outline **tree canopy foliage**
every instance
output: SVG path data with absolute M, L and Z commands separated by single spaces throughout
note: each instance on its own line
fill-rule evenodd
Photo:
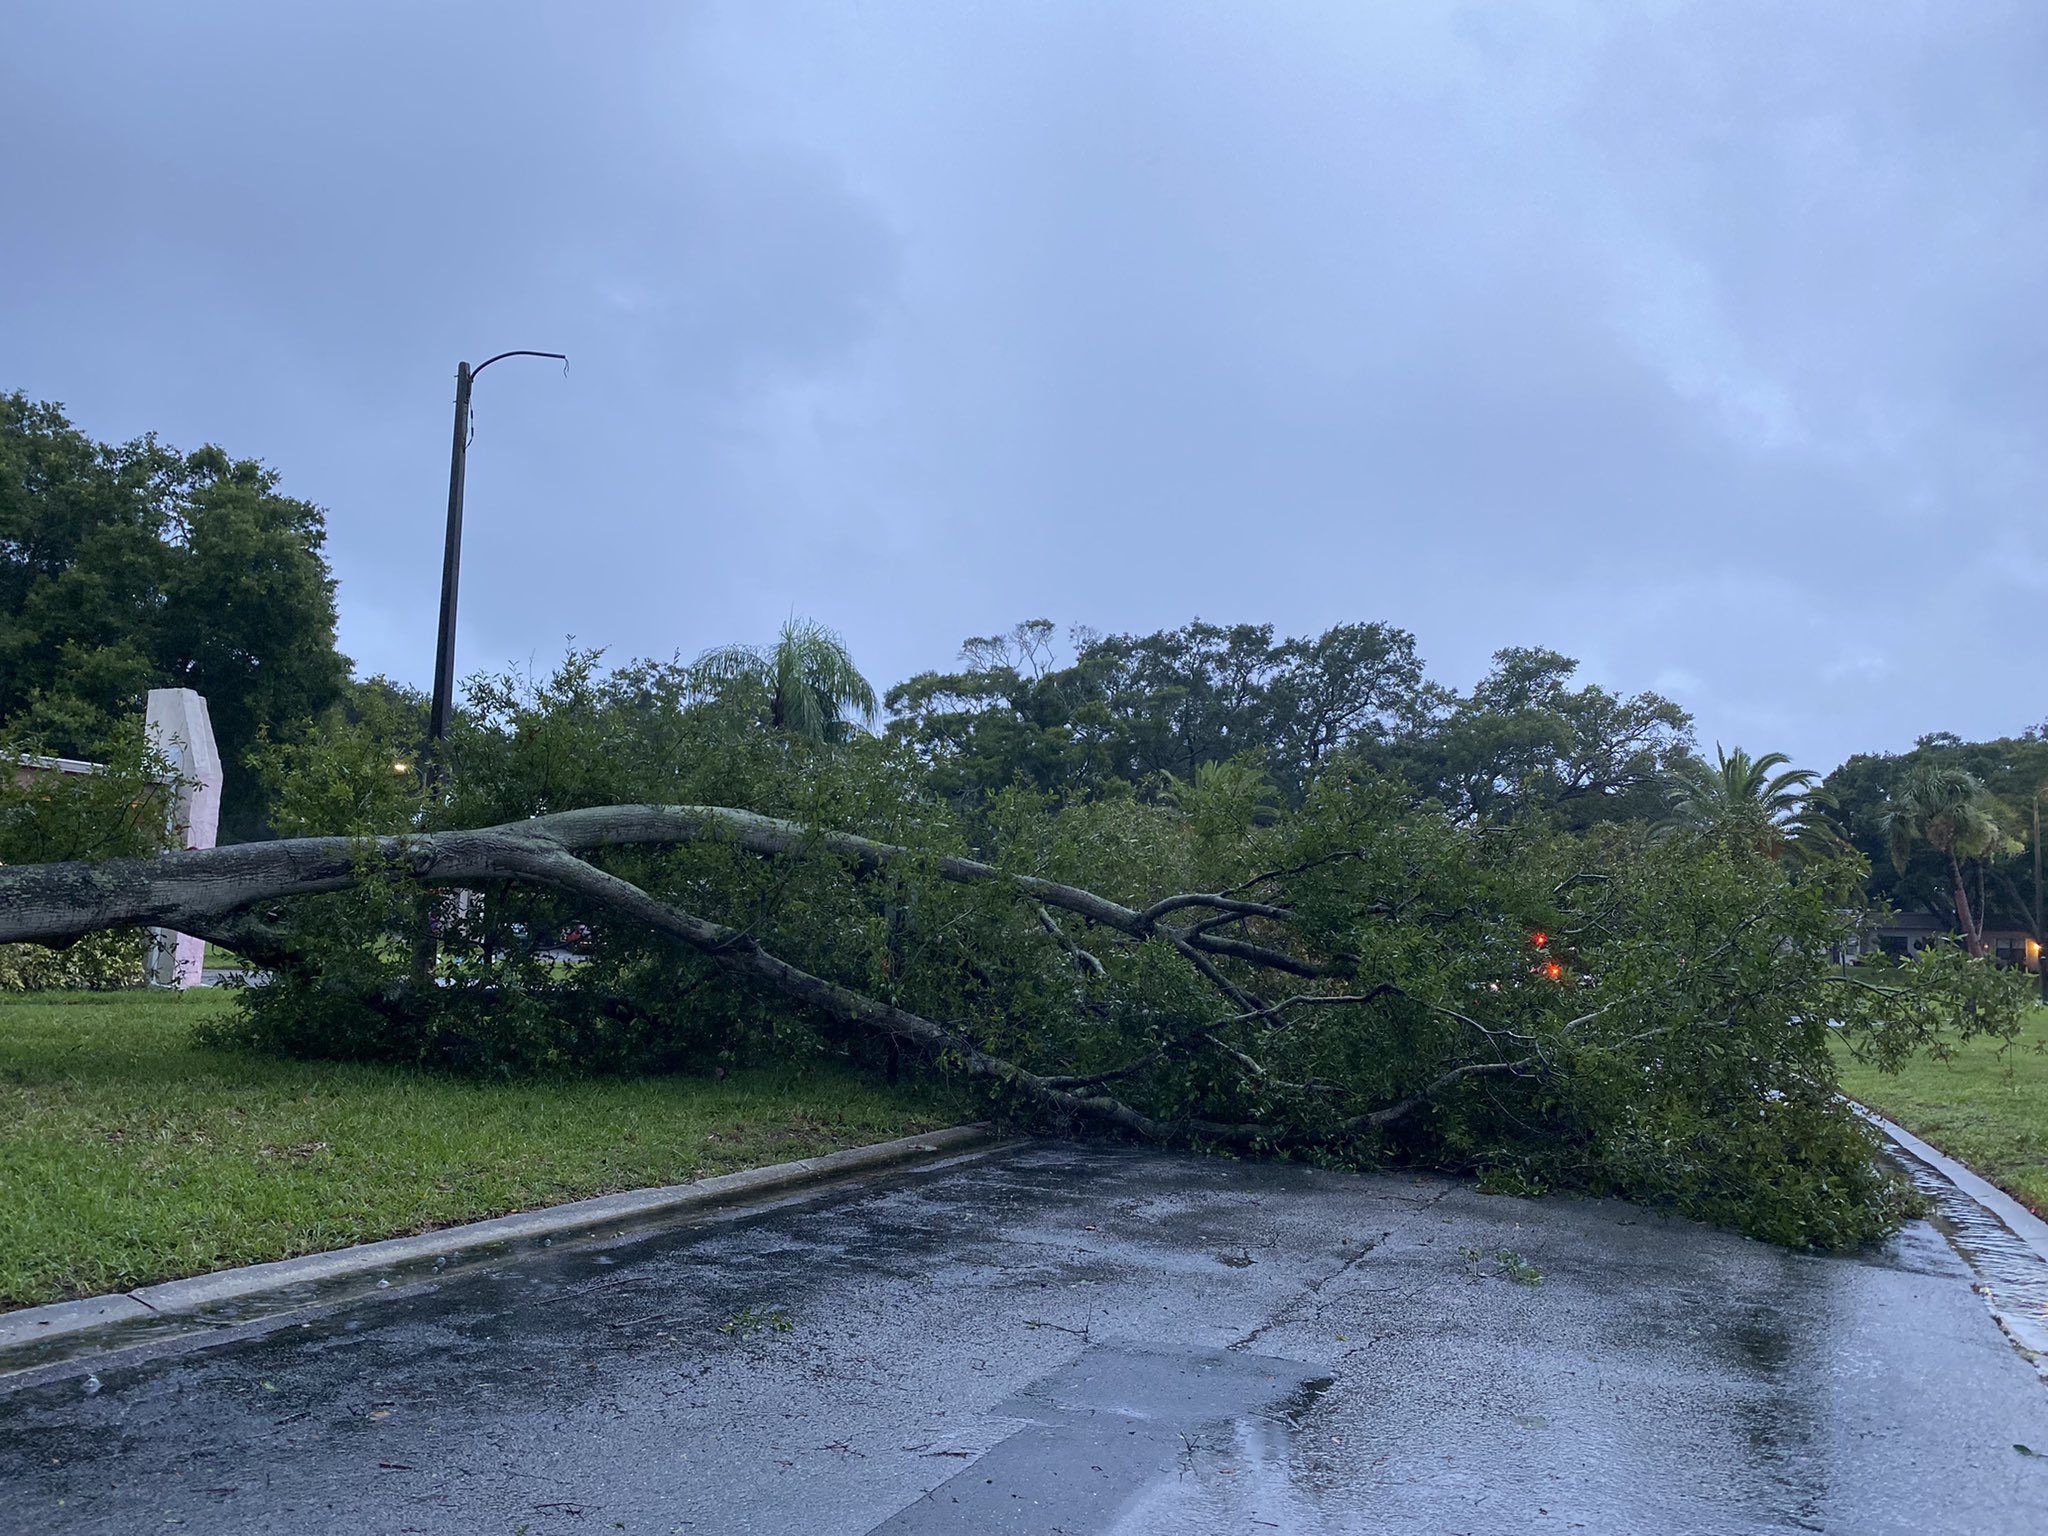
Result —
M 966 789 L 936 740 L 910 732 L 827 741 L 776 727 L 753 696 L 706 689 L 696 667 L 646 662 L 610 670 L 581 652 L 547 678 L 481 678 L 446 743 L 444 798 L 371 772 L 391 742 L 367 717 L 337 725 L 344 762 L 280 758 L 278 793 L 305 832 L 345 834 L 158 860 L 0 869 L 0 937 L 50 939 L 125 923 L 159 922 L 239 947 L 271 968 L 227 1034 L 246 1046 L 482 1072 L 670 1069 L 821 1052 L 961 1074 L 1023 1123 L 1370 1165 L 1394 1159 L 1478 1171 L 1500 1189 L 1574 1188 L 1654 1200 L 1785 1243 L 1848 1246 L 1890 1229 L 1908 1201 L 1835 1091 L 1830 1037 L 1883 1060 L 1967 1033 L 2014 1031 L 2022 992 L 2012 976 L 1944 948 L 1893 966 L 1844 971 L 1833 957 L 1855 921 L 1836 894 L 1847 849 L 1801 861 L 1771 856 L 1745 827 L 1584 816 L 1579 802 L 1648 792 L 1640 760 L 1675 726 L 1594 690 L 1563 689 L 1559 663 L 1503 661 L 1502 710 L 1580 720 L 1575 734 L 1507 731 L 1518 750 L 1480 798 L 1404 782 L 1380 766 L 1394 726 L 1359 725 L 1289 794 L 1256 751 L 1221 759 L 1163 711 L 1127 711 L 1184 756 L 1122 759 L 1122 788 L 1045 785 L 1017 773 Z M 1276 718 L 1273 674 L 1203 707 Z M 589 936 L 572 963 L 548 943 L 572 924 Z M 419 938 L 432 930 L 440 963 L 423 974 Z
M 346 683 L 341 696 L 304 727 L 276 740 L 265 729 L 245 759 L 264 796 L 268 826 L 278 836 L 293 836 L 331 832 L 361 833 L 414 823 L 424 799 L 429 706 L 424 693 L 381 676 Z
M 1828 775 L 1822 786 L 1836 821 L 1870 865 L 1869 898 L 1901 910 L 1930 912 L 1946 919 L 1958 935 L 1980 938 L 1990 930 L 2017 930 L 2047 940 L 2036 928 L 2033 875 L 2034 815 L 2037 796 L 2048 795 L 2048 740 L 2036 733 L 1975 744 L 1945 733 L 1924 736 L 1910 752 L 1892 755 L 1859 754 Z
M 1134 794 L 1150 799 L 1208 765 L 1234 761 L 1266 772 L 1287 804 L 1300 806 L 1321 774 L 1340 765 L 1397 777 L 1462 820 L 1533 814 L 1569 827 L 1652 816 L 1661 808 L 1662 778 L 1689 750 L 1691 720 L 1680 707 L 1652 693 L 1620 698 L 1596 686 L 1572 686 L 1577 662 L 1547 649 L 1505 649 L 1469 695 L 1427 681 L 1412 634 L 1381 623 L 1340 624 L 1314 638 L 1277 638 L 1271 625 L 1194 624 L 1146 636 L 1077 634 L 1073 660 L 1059 664 L 1054 625 L 1034 619 L 1004 635 L 967 641 L 959 672 L 922 674 L 890 690 L 891 734 L 920 753 L 941 790 L 967 809 L 1017 785 L 1068 801 Z
M 336 701 L 348 677 L 348 663 L 335 649 L 335 586 L 324 558 L 325 522 L 320 508 L 279 493 L 275 472 L 212 446 L 184 454 L 148 436 L 119 446 L 95 442 L 72 426 L 57 405 L 31 402 L 19 392 L 0 397 L 0 733 L 54 753 L 88 758 L 102 753 L 153 687 L 190 687 L 205 695 L 228 774 L 222 820 L 227 835 L 252 835 L 261 827 L 260 789 L 239 767 L 261 733 L 286 734 Z

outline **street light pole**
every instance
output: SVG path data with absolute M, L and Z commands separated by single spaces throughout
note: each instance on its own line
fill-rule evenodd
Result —
M 438 748 L 445 735 L 452 713 L 463 508 L 472 385 L 475 377 L 496 361 L 512 357 L 541 357 L 568 362 L 564 354 L 520 350 L 498 354 L 473 368 L 465 361 L 458 364 L 435 674 L 427 747 L 429 780 L 439 780 Z
M 429 727 L 429 755 L 444 737 L 452 705 L 453 675 L 467 441 L 473 373 L 467 361 L 460 362 L 456 377 L 455 407 L 433 696 Z

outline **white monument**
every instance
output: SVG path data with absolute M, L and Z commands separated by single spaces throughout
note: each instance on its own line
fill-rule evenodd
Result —
M 151 746 L 167 760 L 179 779 L 169 813 L 172 850 L 215 847 L 223 781 L 223 771 L 205 699 L 192 689 L 151 689 L 147 699 L 146 730 Z M 202 984 L 205 940 L 164 929 L 152 929 L 146 974 L 150 984 L 183 989 Z

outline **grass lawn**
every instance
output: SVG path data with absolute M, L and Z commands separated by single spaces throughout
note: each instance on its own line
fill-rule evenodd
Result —
M 1839 1065 L 1844 1091 L 1974 1169 L 2039 1214 L 2048 1215 L 2048 1009 L 2034 1009 L 2019 1040 L 2004 1054 L 1982 1041 L 1966 1045 L 1948 1062 L 1916 1058 L 1898 1075 L 1891 1077 L 1843 1058 Z
M 892 1089 L 833 1066 L 739 1072 L 728 1078 L 466 1082 L 392 1068 L 286 1061 L 201 1049 L 189 1041 L 192 1024 L 234 1006 L 230 995 L 209 991 L 184 994 L 31 994 L 0 998 L 0 1309 L 90 1294 L 404 1234 L 612 1191 L 669 1183 L 902 1136 L 973 1118 L 971 1106 L 932 1090 Z

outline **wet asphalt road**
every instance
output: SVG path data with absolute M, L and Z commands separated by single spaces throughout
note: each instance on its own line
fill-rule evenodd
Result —
M 149 1532 L 861 1533 L 1667 1532 L 2038 1533 L 2048 1529 L 2048 1461 L 2013 1448 L 2048 1450 L 2048 1387 L 2005 1341 L 1944 1240 L 1923 1224 L 1881 1253 L 1850 1260 L 1799 1256 L 1613 1203 L 1488 1198 L 1455 1183 L 1044 1144 L 683 1228 L 553 1251 L 181 1352 L 99 1362 L 96 1393 L 77 1374 L 0 1392 L 0 1531 Z

